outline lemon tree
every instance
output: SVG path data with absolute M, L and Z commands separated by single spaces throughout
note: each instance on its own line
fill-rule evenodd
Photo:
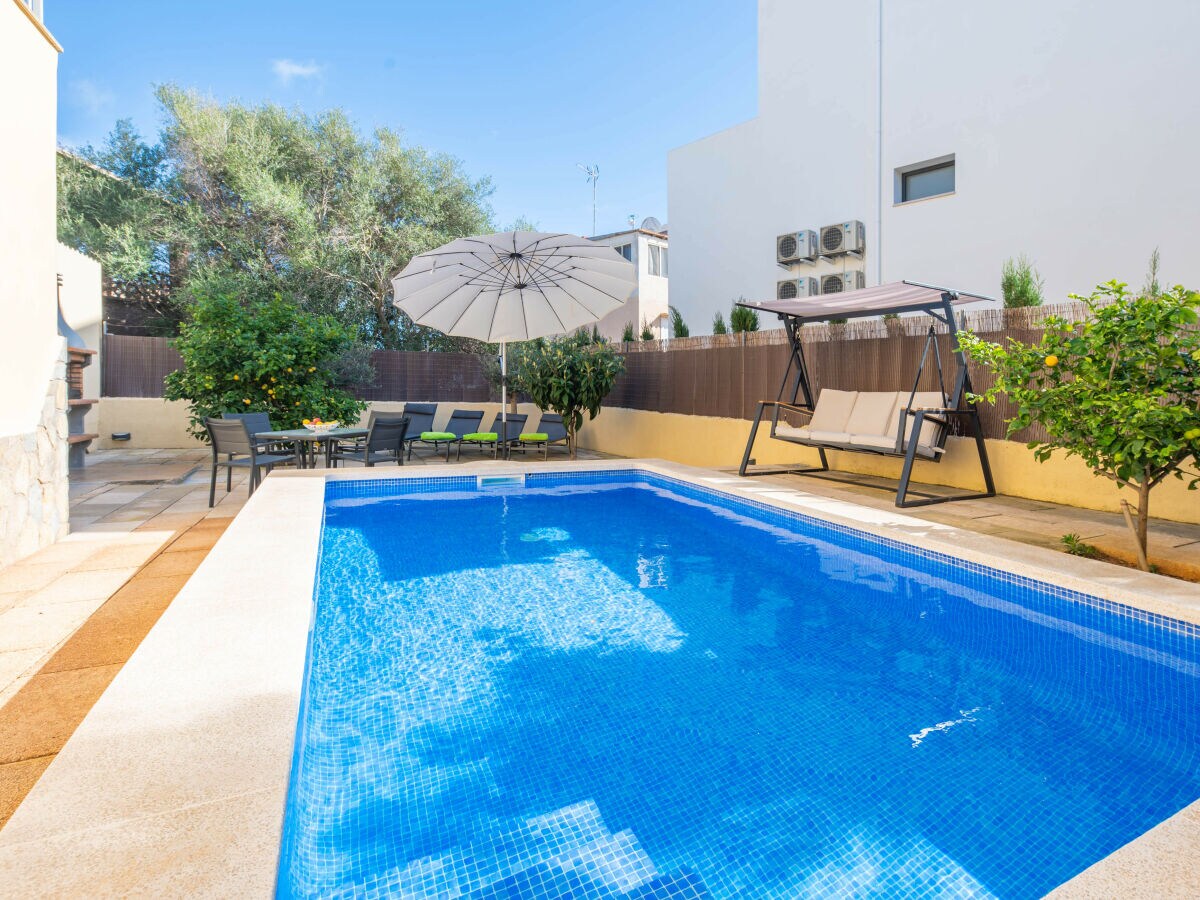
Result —
M 166 376 L 164 396 L 190 403 L 190 434 L 207 441 L 204 418 L 230 412 L 268 412 L 275 428 L 296 428 L 306 419 L 355 422 L 367 404 L 356 399 L 337 378 L 338 358 L 355 345 L 352 333 L 330 317 L 310 315 L 280 297 L 254 298 L 219 295 L 197 298 L 175 344 L 184 361 L 184 368 Z
M 1004 347 L 971 334 L 961 335 L 963 349 L 994 374 L 993 386 L 980 398 L 991 402 L 1002 391 L 1016 404 L 1019 413 L 1008 421 L 1008 435 L 1032 425 L 1042 425 L 1048 437 L 1028 444 L 1041 462 L 1057 451 L 1081 458 L 1095 473 L 1137 493 L 1135 530 L 1141 564 L 1145 567 L 1150 491 L 1168 477 L 1183 479 L 1192 490 L 1200 483 L 1196 462 L 1200 455 L 1200 330 L 1197 326 L 1200 294 L 1180 286 L 1158 293 L 1132 294 L 1125 284 L 1114 281 L 1100 286 L 1088 297 L 1072 296 L 1087 303 L 1090 315 L 1081 323 L 1050 316 L 1040 342 L 1028 345 L 1010 338 Z

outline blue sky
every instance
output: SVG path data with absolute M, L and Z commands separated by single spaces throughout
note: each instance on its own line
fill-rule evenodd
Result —
M 668 150 L 755 115 L 756 0 L 615 0 L 605 3 L 557 2 L 402 2 L 303 0 L 290 2 L 46 0 L 46 22 L 65 49 L 60 61 L 59 140 L 69 146 L 101 141 L 116 119 L 129 116 L 144 136 L 155 136 L 160 124 L 151 86 L 165 81 L 196 88 L 219 99 L 268 100 L 314 112 L 334 105 L 344 108 L 364 132 L 380 125 L 403 131 L 407 140 L 459 157 L 472 177 L 492 176 L 496 219 L 503 226 L 523 214 L 545 229 L 588 234 L 591 229 L 591 190 L 575 163 L 599 164 L 598 231 L 623 229 L 628 215 L 667 217 L 666 157 Z

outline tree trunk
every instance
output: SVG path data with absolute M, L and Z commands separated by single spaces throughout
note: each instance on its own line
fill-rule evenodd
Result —
M 1149 556 L 1148 547 L 1148 511 L 1150 487 L 1149 480 L 1149 472 L 1139 486 L 1138 494 L 1137 525 L 1137 538 L 1141 551 L 1141 558 L 1147 561 Z M 1143 570 L 1149 571 L 1148 562 Z
M 573 461 L 577 459 L 577 435 L 573 426 L 567 424 L 567 440 L 569 451 L 569 458 Z

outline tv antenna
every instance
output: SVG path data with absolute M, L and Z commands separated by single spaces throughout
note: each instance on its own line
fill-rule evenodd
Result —
M 593 198 L 593 221 L 592 236 L 596 236 L 596 211 L 597 183 L 599 175 L 599 169 L 598 164 L 587 165 L 581 164 L 577 164 L 577 168 L 584 172 L 592 186 Z

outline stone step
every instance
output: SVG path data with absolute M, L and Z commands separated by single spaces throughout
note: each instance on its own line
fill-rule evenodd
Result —
M 558 898 L 562 900 L 614 900 L 651 880 L 659 874 L 631 831 L 623 831 L 599 839 L 548 861 L 540 862 L 469 895 L 472 900 L 528 900 L 535 897 Z
M 386 880 L 388 891 L 392 896 L 452 898 L 467 896 L 529 867 L 554 859 L 609 835 L 595 802 L 588 800 L 563 809 L 526 820 L 512 830 L 442 854 L 415 860 Z

